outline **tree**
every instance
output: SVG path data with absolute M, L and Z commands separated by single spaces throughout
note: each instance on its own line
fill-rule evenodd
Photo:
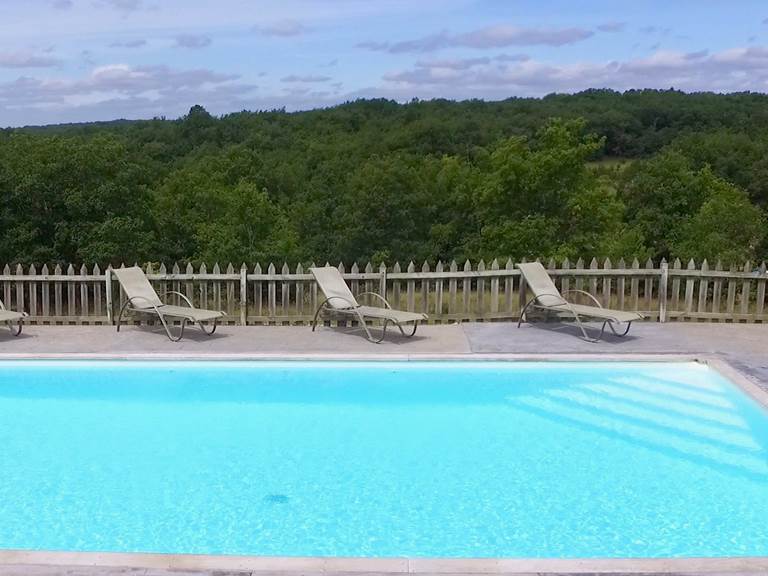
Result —
M 118 262 L 146 257 L 154 243 L 147 175 L 143 167 L 132 159 L 122 139 L 110 135 L 100 134 L 92 138 L 70 137 L 34 137 L 17 133 L 0 147 L 0 180 L 3 190 L 0 200 L 0 213 L 5 225 L 0 232 L 0 259 L 5 261 L 44 262 Z
M 766 216 L 758 207 L 751 204 L 747 195 L 743 191 L 721 180 L 710 192 L 709 196 L 694 216 L 684 224 L 673 245 L 672 254 L 686 260 L 691 258 L 700 261 L 706 258 L 711 262 L 720 260 L 726 264 L 734 264 L 739 265 L 748 260 L 755 260 L 758 248 L 766 237 Z
M 272 200 L 267 190 L 260 186 L 260 164 L 250 150 L 238 146 L 214 156 L 209 155 L 178 170 L 166 181 L 159 194 L 156 215 L 165 258 L 172 260 L 194 260 L 255 263 L 271 260 L 291 259 L 296 257 L 296 237 L 284 213 Z
M 540 256 L 544 254 L 554 254 L 565 237 L 569 207 L 573 198 L 586 193 L 597 185 L 596 178 L 587 170 L 586 161 L 602 147 L 602 141 L 593 135 L 584 134 L 585 122 L 554 120 L 548 123 L 530 140 L 520 137 L 509 139 L 497 145 L 481 170 L 485 175 L 477 199 L 477 213 L 483 225 L 478 236 L 470 241 L 477 256 L 489 257 L 507 254 L 515 258 Z
M 654 257 L 658 258 L 670 256 L 671 249 L 681 228 L 688 218 L 698 211 L 713 189 L 720 185 L 721 181 L 708 169 L 695 170 L 688 159 L 677 151 L 668 150 L 649 160 L 635 163 L 623 173 L 622 198 L 627 207 L 627 222 L 643 236 Z
M 725 222 L 732 216 L 750 222 L 755 211 L 740 198 L 731 212 L 716 193 L 726 182 L 747 193 L 751 203 L 765 210 L 768 202 L 768 94 L 687 94 L 672 90 L 589 90 L 576 94 L 555 94 L 542 98 L 510 98 L 500 102 L 420 100 L 402 104 L 386 99 L 358 100 L 334 107 L 290 113 L 282 109 L 214 116 L 198 105 L 177 120 L 124 121 L 0 130 L 0 262 L 105 262 L 267 259 L 300 261 L 404 260 L 512 257 L 670 257 L 716 241 L 704 235 L 706 222 L 719 231 L 712 213 Z M 768 257 L 768 240 L 758 245 L 735 234 L 739 245 L 756 258 Z M 705 251 L 724 255 L 724 248 L 713 246 Z

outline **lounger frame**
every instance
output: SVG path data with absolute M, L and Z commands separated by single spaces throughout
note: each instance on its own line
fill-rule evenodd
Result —
M 18 337 L 22 333 L 23 325 L 22 320 L 29 315 L 25 312 L 19 312 L 20 316 L 17 321 L 15 320 L 8 320 L 4 322 L 8 327 L 11 333 L 14 337 Z M 2 301 L 0 299 L 0 310 L 8 311 Z
M 117 332 L 120 331 L 122 316 L 126 310 L 133 312 L 152 314 L 157 315 L 169 339 L 174 342 L 178 342 L 183 338 L 185 329 L 187 322 L 197 323 L 203 332 L 209 336 L 215 333 L 218 319 L 214 319 L 211 330 L 207 330 L 202 321 L 196 320 L 190 316 L 181 316 L 177 314 L 163 314 L 162 307 L 157 307 L 154 303 L 142 296 L 135 296 L 130 298 L 122 305 L 116 322 L 117 326 Z M 166 316 L 170 318 L 181 318 L 181 324 L 180 330 L 177 336 L 173 335 L 168 324 L 165 319 Z M 163 298 L 170 294 L 175 294 L 182 298 L 188 305 L 192 309 L 196 309 L 187 296 L 177 291 L 169 291 L 164 294 Z M 150 304 L 151 308 L 137 308 L 132 305 L 134 300 L 143 300 Z M 222 315 L 227 315 L 222 310 Z
M 546 293 L 535 296 L 528 301 L 521 310 L 517 326 L 519 329 L 523 321 L 528 322 L 527 317 L 527 312 L 529 308 L 533 308 L 545 311 L 546 315 L 553 312 L 560 316 L 564 313 L 569 313 L 573 317 L 581 332 L 583 340 L 593 343 L 599 342 L 603 336 L 607 325 L 616 337 L 623 337 L 627 335 L 631 327 L 632 321 L 627 321 L 625 330 L 622 332 L 617 331 L 613 326 L 612 320 L 597 316 L 590 316 L 587 314 L 579 314 L 572 308 L 572 304 L 563 296 L 570 293 L 577 293 L 585 295 L 593 301 L 598 308 L 604 308 L 600 302 L 591 294 L 582 290 L 571 289 L 560 293 Z M 602 321 L 599 335 L 595 338 L 589 336 L 581 318 L 594 318 Z M 559 298 L 563 301 L 564 307 L 545 306 L 538 303 L 538 299 L 543 296 L 549 296 Z
M 368 340 L 374 343 L 378 343 L 382 342 L 386 335 L 387 326 L 390 322 L 397 326 L 403 336 L 409 338 L 414 336 L 418 327 L 418 320 L 413 321 L 413 330 L 408 334 L 403 328 L 402 324 L 393 319 L 387 318 L 383 319 L 382 333 L 380 338 L 374 338 L 369 329 L 366 322 L 365 317 L 359 310 L 359 305 L 342 296 L 332 296 L 325 299 L 318 307 L 315 313 L 312 323 L 312 331 L 314 332 L 318 323 L 319 316 L 322 312 L 327 311 L 332 314 L 337 314 L 355 317 L 365 332 Z M 381 301 L 386 309 L 393 309 L 384 297 L 377 293 L 373 292 L 365 292 L 358 295 L 361 296 L 373 296 Z M 327 305 L 331 300 L 341 300 L 347 304 L 349 308 L 337 308 Z

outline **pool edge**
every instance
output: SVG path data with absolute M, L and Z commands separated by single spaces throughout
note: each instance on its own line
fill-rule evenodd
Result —
M 304 573 L 309 572 L 332 573 L 440 574 L 507 574 L 556 573 L 585 574 L 606 573 L 715 572 L 766 573 L 768 569 L 768 557 L 593 559 L 521 559 L 509 558 L 485 559 L 396 558 L 275 557 L 130 553 L 68 552 L 17 551 L 0 551 L 0 568 L 10 566 L 39 566 L 159 569 L 172 570 L 200 570 Z
M 24 567 L 126 568 L 172 570 L 265 572 L 304 574 L 309 573 L 450 574 L 560 574 L 673 573 L 677 574 L 732 573 L 768 574 L 768 557 L 646 558 L 555 559 L 543 558 L 352 558 L 330 557 L 279 557 L 177 554 L 0 550 L 0 568 L 18 568 L 18 574 L 24 574 Z M 402 361 L 437 360 L 511 361 L 696 362 L 706 365 L 728 380 L 763 407 L 768 410 L 768 393 L 743 372 L 716 354 L 516 354 L 512 353 L 410 354 L 181 354 L 14 354 L 0 353 L 0 360 L 87 360 L 317 360 Z
M 737 368 L 725 360 L 715 357 L 709 357 L 703 361 L 712 369 L 739 388 L 743 392 L 763 407 L 768 409 L 768 392 L 757 384 L 753 379 Z
M 500 361 L 520 362 L 529 361 L 552 362 L 580 362 L 584 361 L 601 362 L 696 362 L 706 365 L 731 382 L 768 411 L 768 388 L 761 387 L 749 376 L 716 353 L 644 353 L 621 354 L 595 353 L 536 354 L 532 353 L 477 353 L 473 352 L 457 353 L 340 353 L 336 354 L 322 353 L 209 353 L 82 353 L 0 353 L 0 362 L 7 360 L 77 360 L 176 361 L 180 360 L 199 361 L 364 361 L 368 362 L 417 361 Z

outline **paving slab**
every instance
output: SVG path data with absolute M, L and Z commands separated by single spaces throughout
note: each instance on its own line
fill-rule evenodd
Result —
M 607 333 L 602 341 L 595 343 L 588 342 L 578 337 L 580 333 L 574 324 L 547 323 L 523 324 L 519 329 L 516 323 L 464 323 L 463 328 L 473 353 L 542 354 L 586 354 L 609 355 L 640 354 L 694 354 L 719 356 L 740 370 L 760 381 L 764 387 L 768 387 L 768 324 L 685 323 L 679 322 L 665 324 L 646 322 L 633 325 L 629 334 L 622 338 Z M 599 326 L 592 325 L 592 332 L 596 334 Z
M 21 336 L 14 338 L 6 331 L 0 333 L 0 354 L 198 354 L 202 355 L 215 354 L 388 354 L 470 353 L 468 341 L 461 325 L 422 325 L 413 338 L 406 338 L 395 330 L 389 330 L 384 341 L 378 345 L 368 341 L 361 330 L 354 328 L 319 327 L 315 333 L 307 326 L 220 326 L 214 335 L 208 336 L 190 326 L 181 342 L 171 342 L 160 327 L 123 326 L 118 334 L 112 326 L 26 326 Z

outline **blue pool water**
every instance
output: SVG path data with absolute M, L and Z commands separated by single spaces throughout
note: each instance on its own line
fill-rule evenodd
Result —
M 94 362 L 18 362 L 0 362 L 0 549 L 18 549 L 314 556 L 544 557 L 768 556 L 768 412 L 715 372 L 693 363 L 503 363 L 499 362 L 401 363 Z

